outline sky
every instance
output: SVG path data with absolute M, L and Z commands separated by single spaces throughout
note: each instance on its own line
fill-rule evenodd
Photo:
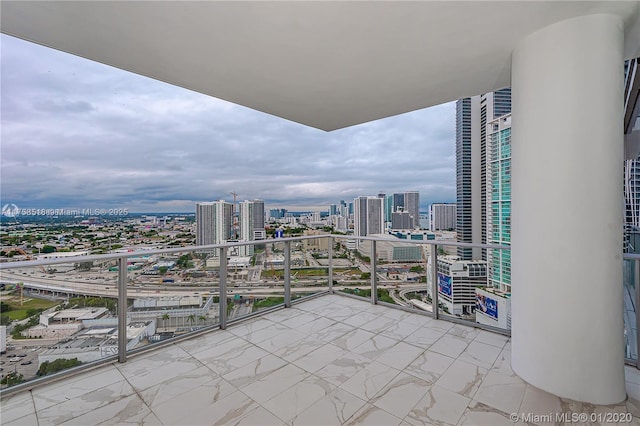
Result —
M 230 192 L 237 192 L 238 200 L 263 199 L 267 208 L 286 208 L 293 211 L 327 210 L 329 205 L 359 196 L 419 190 L 422 212 L 433 202 L 455 202 L 455 102 L 330 132 L 325 132 L 234 104 L 1 34 L 0 38 L 1 80 L 0 205 L 15 204 L 20 208 L 73 209 L 126 209 L 130 212 L 195 212 L 195 202 L 234 199 Z

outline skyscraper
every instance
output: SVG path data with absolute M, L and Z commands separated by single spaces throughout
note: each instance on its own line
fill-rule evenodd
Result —
M 383 198 L 362 196 L 354 199 L 354 235 L 359 236 L 364 236 L 372 234 L 380 234 L 384 232 L 384 217 Z
M 480 154 L 481 162 L 480 166 L 481 176 L 481 191 L 480 195 L 481 213 L 481 244 L 487 244 L 487 210 L 488 206 L 487 199 L 487 165 L 488 161 L 487 144 L 487 124 L 495 119 L 511 112 L 511 88 L 506 88 L 495 92 L 491 92 L 480 95 Z M 482 258 L 486 261 L 486 250 L 482 249 Z
M 409 213 L 413 220 L 413 228 L 420 228 L 420 211 L 419 213 L 420 205 L 420 195 L 418 191 L 409 191 L 404 193 L 404 210 Z
M 264 224 L 264 202 L 260 200 L 246 201 L 244 201 L 239 203 L 239 219 L 240 241 L 252 241 L 260 239 L 264 239 L 265 235 Z M 245 256 L 251 256 L 254 252 L 254 246 L 239 246 L 239 254 Z
M 354 207 L 354 236 L 367 236 L 367 197 L 362 196 L 354 199 L 353 205 Z
M 384 204 L 385 216 L 385 221 L 387 222 L 391 222 L 392 220 L 392 214 L 394 210 L 393 207 L 393 196 L 388 194 L 385 198 Z
M 404 211 L 392 212 L 392 220 L 391 229 L 396 230 L 407 230 L 414 229 L 414 221 L 412 217 L 409 212 Z
M 457 232 L 459 242 L 474 243 L 487 243 L 487 191 L 487 123 L 511 111 L 511 89 L 507 88 L 497 91 L 458 100 L 456 106 L 456 178 L 457 200 Z M 458 256 L 466 260 L 486 258 L 486 251 L 479 248 L 466 248 L 458 247 Z
M 404 193 L 394 193 L 393 196 L 393 211 L 398 211 L 399 206 L 400 207 L 404 208 L 405 204 L 405 202 Z
M 456 204 L 452 204 L 434 203 L 429 206 L 429 227 L 430 231 L 456 229 L 456 219 L 457 215 L 456 210 Z
M 474 97 L 472 103 L 472 98 L 467 98 L 461 99 L 456 102 L 456 176 L 457 220 L 457 241 L 470 243 L 473 242 L 473 208 L 472 169 L 473 171 L 472 140 L 472 104 L 477 104 L 478 98 Z M 458 247 L 457 252 L 458 256 L 464 260 L 470 260 L 475 257 L 472 248 Z M 476 168 L 479 168 L 479 150 L 476 156 Z
M 232 217 L 232 204 L 222 200 L 212 202 L 196 203 L 196 244 L 200 245 L 219 244 L 231 239 Z
M 507 114 L 488 123 L 487 166 L 487 243 L 510 245 L 511 238 L 511 115 Z M 489 271 L 488 276 L 488 284 L 507 293 L 511 293 L 511 252 L 507 250 L 487 249 L 487 258 Z
M 253 240 L 260 240 L 266 238 L 265 223 L 265 214 L 264 201 L 260 200 L 253 200 Z

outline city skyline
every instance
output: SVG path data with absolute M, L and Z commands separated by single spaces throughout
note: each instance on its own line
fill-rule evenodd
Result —
M 220 199 L 230 199 L 229 192 L 237 192 L 240 199 L 263 199 L 266 205 L 297 211 L 325 210 L 338 200 L 376 194 L 381 190 L 391 193 L 404 191 L 408 187 L 420 191 L 422 212 L 433 202 L 455 202 L 455 105 L 450 103 L 328 133 L 54 50 L 2 35 L 2 154 L 1 205 L 15 204 L 21 208 L 67 208 L 90 209 L 125 208 L 132 212 L 193 212 L 194 203 Z

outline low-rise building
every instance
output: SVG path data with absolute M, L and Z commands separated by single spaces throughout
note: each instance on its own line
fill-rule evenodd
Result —
M 75 358 L 82 363 L 95 361 L 108 356 L 117 355 L 118 351 L 118 341 L 117 318 L 113 318 L 113 325 L 108 325 L 92 327 L 82 330 L 82 332 L 70 339 L 65 339 L 53 346 L 40 353 L 38 356 L 39 365 L 46 361 L 50 362 L 59 359 L 71 359 Z M 146 321 L 130 322 L 127 326 L 127 350 L 131 350 L 140 344 L 142 340 L 155 334 L 156 326 L 154 320 Z
M 504 329 L 511 329 L 511 297 L 510 293 L 506 293 L 492 287 L 486 288 L 476 288 L 476 310 L 475 308 L 476 322 L 481 324 L 488 325 Z
M 423 260 L 422 249 L 419 245 L 413 244 L 405 244 L 403 240 L 398 238 L 393 235 L 385 234 L 377 234 L 372 236 L 385 239 L 385 241 L 377 241 L 376 246 L 377 257 L 383 261 L 388 262 L 419 262 Z M 371 257 L 371 250 L 372 242 L 368 240 L 362 240 L 358 246 L 358 250 L 362 256 Z
M 478 287 L 485 288 L 487 285 L 487 266 L 486 261 L 478 260 L 461 260 L 455 256 L 438 257 L 437 264 L 437 279 L 439 303 L 447 313 L 459 316 L 472 315 L 476 308 L 476 290 Z M 429 262 L 428 267 L 428 281 L 429 279 L 428 292 L 429 296 L 433 299 L 431 280 L 431 265 Z
M 105 317 L 109 312 L 107 308 L 101 307 L 97 308 L 87 308 L 69 309 L 58 311 L 47 311 L 42 313 L 39 318 L 39 324 L 23 332 L 29 338 L 68 338 L 81 330 L 86 326 L 84 321 L 90 321 Z

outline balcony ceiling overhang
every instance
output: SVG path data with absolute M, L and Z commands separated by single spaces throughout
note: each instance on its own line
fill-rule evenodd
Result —
M 53 48 L 324 130 L 332 130 L 386 117 L 509 86 L 512 51 L 524 37 L 553 23 L 587 14 L 612 13 L 623 17 L 625 24 L 625 58 L 640 56 L 639 1 L 460 2 L 456 1 L 424 2 L 317 2 L 99 1 L 2 1 L 1 6 L 1 32 Z

